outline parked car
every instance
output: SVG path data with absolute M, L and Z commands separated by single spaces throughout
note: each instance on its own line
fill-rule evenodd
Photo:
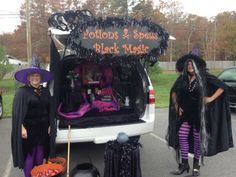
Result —
M 0 89 L 0 120 L 3 116 L 3 106 L 2 95 L 2 91 Z
M 89 16 L 82 11 L 78 11 L 74 14 L 72 11 L 64 14 L 58 14 L 52 15 L 49 19 L 49 33 L 51 40 L 51 52 L 50 71 L 54 74 L 54 79 L 49 85 L 52 95 L 55 99 L 57 130 L 56 143 L 67 143 L 68 139 L 69 127 L 71 127 L 70 142 L 84 142 L 105 143 L 110 140 L 114 140 L 120 132 L 124 132 L 130 137 L 136 137 L 153 131 L 155 119 L 155 100 L 154 89 L 145 67 L 150 61 L 153 65 L 156 61 L 154 57 L 164 53 L 164 49 L 167 47 L 168 35 L 161 27 L 152 23 L 148 26 L 141 26 L 149 23 L 140 23 L 134 20 L 122 21 L 126 19 L 119 19 L 110 17 L 104 20 Z M 68 20 L 66 24 L 61 19 Z M 99 95 L 103 90 L 105 94 Z M 67 17 L 72 14 L 71 18 Z
M 228 68 L 222 71 L 218 76 L 218 78 L 224 82 L 228 87 L 228 94 L 230 103 L 230 107 L 232 108 L 236 108 L 236 67 L 230 67 L 232 68 Z

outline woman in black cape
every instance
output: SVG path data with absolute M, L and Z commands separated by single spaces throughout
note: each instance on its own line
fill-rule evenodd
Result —
M 216 77 L 208 73 L 206 69 L 206 64 L 204 60 L 197 56 L 192 54 L 189 54 L 182 57 L 177 61 L 176 66 L 177 71 L 181 73 L 171 89 L 170 95 L 169 116 L 169 121 L 168 132 L 166 138 L 169 146 L 173 147 L 176 151 L 177 156 L 177 160 L 179 164 L 178 169 L 171 174 L 180 175 L 185 171 L 189 172 L 188 153 L 189 152 L 194 154 L 194 156 L 192 176 L 197 176 L 201 173 L 199 171 L 200 167 L 199 162 L 200 156 L 203 161 L 203 156 L 212 156 L 224 151 L 226 151 L 233 146 L 231 123 L 231 117 L 227 94 L 227 86 Z
M 11 142 L 13 162 L 14 166 L 24 170 L 25 177 L 30 177 L 31 169 L 36 165 L 41 165 L 44 159 L 48 157 L 50 152 L 53 156 L 53 147 L 55 136 L 55 128 L 52 117 L 51 101 L 51 97 L 48 89 L 44 88 L 40 83 L 46 82 L 52 79 L 52 75 L 48 71 L 41 69 L 37 60 L 34 57 L 32 61 L 31 67 L 16 72 L 15 79 L 26 85 L 24 85 L 17 89 L 14 99 L 13 103 L 12 120 L 12 125 Z

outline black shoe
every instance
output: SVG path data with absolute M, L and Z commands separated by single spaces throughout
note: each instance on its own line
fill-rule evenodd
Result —
M 198 160 L 194 158 L 193 168 L 192 175 L 193 176 L 199 176 L 200 174 L 200 169 L 199 160 Z
M 176 171 L 171 172 L 171 174 L 176 175 L 180 175 L 184 173 L 186 170 L 188 174 L 188 171 L 189 173 L 190 167 L 188 163 L 181 163 Z
M 195 169 L 197 168 L 193 169 L 192 174 L 192 176 L 199 176 L 200 174 L 200 169 Z

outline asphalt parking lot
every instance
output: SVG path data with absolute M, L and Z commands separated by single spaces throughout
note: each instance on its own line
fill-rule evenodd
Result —
M 169 172 L 176 168 L 176 164 L 174 154 L 172 150 L 168 148 L 165 142 L 164 137 L 166 132 L 167 124 L 167 109 L 157 109 L 156 116 L 156 121 L 155 128 L 153 132 L 149 134 L 143 135 L 140 140 L 142 147 L 140 150 L 142 175 L 144 177 L 173 177 Z M 201 167 L 201 176 L 208 177 L 236 177 L 236 149 L 232 147 L 229 151 L 221 153 L 213 157 L 205 158 L 205 166 Z M 104 151 L 105 145 L 103 144 L 83 143 L 71 144 L 70 169 L 71 169 L 79 163 L 89 162 L 88 155 L 92 160 L 93 164 L 98 168 L 103 177 L 104 161 Z M 22 171 L 13 167 L 12 163 L 10 145 L 10 141 L 11 119 L 4 119 L 0 121 L 0 131 L 1 135 L 0 152 L 0 158 L 2 162 L 0 165 L 0 172 L 2 177 L 23 177 Z M 67 157 L 67 145 L 66 144 L 58 146 L 57 151 L 58 156 Z M 236 139 L 236 110 L 232 114 L 232 124 L 234 140 Z M 186 172 L 185 174 L 181 176 L 187 176 Z

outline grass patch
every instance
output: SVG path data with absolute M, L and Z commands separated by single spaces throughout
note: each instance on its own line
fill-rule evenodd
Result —
M 163 72 L 160 74 L 155 74 L 151 75 L 151 78 L 153 86 L 155 90 L 156 107 L 160 108 L 167 107 L 169 103 L 169 96 L 171 87 L 176 79 L 178 75 L 174 72 Z
M 8 92 L 4 94 L 3 97 L 3 117 L 12 117 L 12 105 L 13 99 L 15 92 Z
M 221 73 L 222 70 L 210 70 L 209 72 L 214 75 L 216 76 Z
M 15 90 L 15 89 L 17 86 L 17 82 L 13 79 L 3 79 L 1 80 L 0 81 L 0 89 L 4 91 L 2 92 L 6 92 Z
M 12 104 L 15 92 L 15 91 L 18 86 L 17 82 L 13 79 L 2 79 L 4 80 L 0 80 L 0 89 L 4 92 L 2 93 L 3 105 L 3 117 L 11 117 L 12 115 Z

